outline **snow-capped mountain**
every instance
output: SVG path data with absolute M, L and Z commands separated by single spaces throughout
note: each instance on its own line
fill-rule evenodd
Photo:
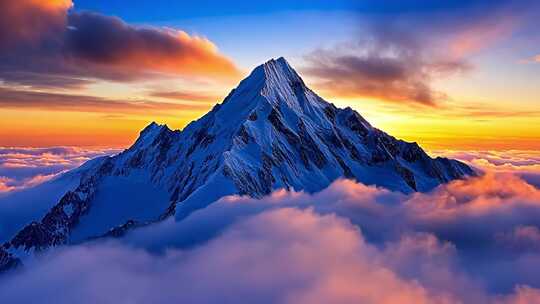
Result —
M 341 109 L 324 100 L 309 89 L 283 57 L 259 66 L 231 92 L 223 101 L 201 118 L 191 123 L 181 131 L 170 130 L 167 126 L 152 123 L 143 130 L 134 145 L 120 154 L 95 160 L 81 171 L 79 185 L 68 192 L 43 216 L 30 223 L 22 223 L 20 231 L 10 236 L 0 250 L 0 265 L 13 265 L 15 258 L 12 253 L 39 251 L 55 245 L 77 243 L 88 239 L 106 235 L 120 235 L 130 227 L 147 224 L 174 215 L 178 220 L 226 195 L 237 194 L 261 197 L 275 189 L 282 188 L 315 192 L 323 189 L 336 179 L 349 178 L 370 185 L 375 185 L 402 192 L 427 191 L 442 183 L 474 174 L 468 166 L 457 161 L 444 158 L 431 159 L 416 143 L 408 143 L 397 139 L 372 126 L 359 114 L 350 108 Z

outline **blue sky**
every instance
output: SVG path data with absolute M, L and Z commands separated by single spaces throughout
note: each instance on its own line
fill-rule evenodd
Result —
M 7 118 L 0 125 L 0 145 L 89 145 L 104 140 L 99 136 L 105 129 L 110 136 L 104 145 L 125 145 L 135 137 L 141 127 L 153 120 L 179 128 L 202 115 L 218 102 L 254 67 L 272 58 L 284 56 L 300 73 L 308 85 L 323 97 L 339 106 L 352 106 L 376 125 L 402 138 L 435 146 L 455 144 L 456 140 L 467 146 L 538 147 L 540 127 L 530 123 L 540 118 L 540 67 L 539 2 L 530 0 L 460 1 L 401 1 L 393 0 L 373 1 L 194 1 L 144 0 L 135 1 L 61 0 L 47 1 L 19 0 L 0 3 L 0 77 L 0 114 Z M 22 125 L 9 119 L 22 116 L 30 123 Z M 48 123 L 52 116 L 57 123 L 52 131 Z

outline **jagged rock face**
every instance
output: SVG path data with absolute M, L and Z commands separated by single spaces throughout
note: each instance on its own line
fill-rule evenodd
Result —
M 56 206 L 42 219 L 28 225 L 12 239 L 9 245 L 18 248 L 41 250 L 54 245 L 69 243 L 70 235 L 81 219 L 93 210 L 94 196 L 102 189 L 104 177 L 141 178 L 168 192 L 168 206 L 156 220 L 175 214 L 180 219 L 197 209 L 202 208 L 225 195 L 237 194 L 261 197 L 278 188 L 301 190 L 311 192 L 320 191 L 338 178 L 348 178 L 402 192 L 427 191 L 443 183 L 475 173 L 467 166 L 457 161 L 443 158 L 432 159 L 415 143 L 401 141 L 373 127 L 359 114 L 350 108 L 340 109 L 322 99 L 309 89 L 284 59 L 280 58 L 259 66 L 230 93 L 221 104 L 216 105 L 210 112 L 181 131 L 173 131 L 166 127 L 153 123 L 144 129 L 133 146 L 120 154 L 97 163 L 81 180 L 80 186 L 74 192 L 68 192 Z M 127 229 L 143 224 L 137 219 L 131 219 L 126 222 L 118 222 L 102 235 L 122 235 Z
M 12 255 L 12 254 L 8 253 L 4 248 L 0 247 L 0 273 L 4 272 L 11 269 L 15 268 L 20 265 L 20 260 Z

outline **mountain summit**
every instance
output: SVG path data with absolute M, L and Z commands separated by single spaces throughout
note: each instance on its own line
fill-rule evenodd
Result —
M 461 162 L 444 158 L 431 159 L 417 144 L 398 140 L 371 125 L 359 114 L 350 108 L 341 109 L 324 100 L 307 87 L 301 78 L 283 57 L 258 66 L 219 104 L 201 118 L 191 123 L 181 131 L 173 131 L 166 126 L 153 123 L 146 127 L 132 147 L 117 155 L 94 160 L 77 170 L 80 182 L 49 208 L 47 214 L 37 214 L 31 223 L 25 222 L 12 229 L 12 235 L 4 236 L 6 242 L 0 249 L 0 264 L 14 265 L 13 252 L 39 251 L 54 245 L 76 243 L 105 235 L 120 235 L 128 228 L 153 222 L 175 215 L 178 221 L 226 195 L 239 194 L 259 198 L 278 188 L 311 192 L 320 191 L 337 179 L 346 178 L 406 193 L 431 190 L 442 183 L 474 174 L 470 168 Z

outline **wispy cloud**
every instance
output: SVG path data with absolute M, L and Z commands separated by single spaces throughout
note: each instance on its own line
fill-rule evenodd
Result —
M 196 101 L 210 102 L 214 102 L 214 103 L 220 99 L 220 96 L 208 93 L 201 92 L 187 91 L 152 91 L 149 95 L 153 97 L 157 97 L 175 100 Z
M 430 83 L 434 78 L 467 71 L 472 67 L 464 61 L 447 58 L 429 58 L 423 55 L 420 47 L 412 37 L 406 39 L 407 33 L 389 32 L 382 32 L 369 41 L 339 46 L 333 50 L 318 50 L 305 57 L 307 65 L 303 70 L 309 75 L 319 79 L 316 85 L 334 95 L 348 97 L 372 97 L 391 102 L 437 106 L 439 101 L 445 98 L 445 95 L 432 89 Z
M 91 96 L 87 95 L 82 95 L 59 93 L 54 93 L 43 91 L 20 90 L 0 87 L 0 107 L 14 109 L 32 109 L 70 111 L 81 112 L 112 113 L 118 114 L 137 113 L 153 114 L 166 112 L 172 110 L 189 110 L 198 109 L 202 110 L 208 108 L 208 104 L 187 104 L 168 102 L 163 102 L 145 99 L 133 100 L 122 100 Z
M 435 81 L 468 72 L 475 69 L 470 57 L 510 37 L 518 29 L 520 25 L 531 18 L 528 12 L 534 4 L 526 5 L 512 1 L 491 3 L 472 3 L 459 5 L 459 9 L 433 10 L 428 12 L 401 14 L 386 13 L 372 17 L 360 14 L 358 25 L 358 38 L 351 42 L 342 44 L 332 48 L 319 49 L 305 56 L 304 71 L 313 78 L 316 86 L 332 96 L 347 97 L 365 97 L 407 106 L 421 106 L 440 107 L 448 98 L 447 94 L 436 89 L 434 85 Z
M 532 63 L 540 63 L 540 53 L 539 55 L 533 56 L 531 57 L 520 61 L 520 63 L 525 63 L 523 64 Z

